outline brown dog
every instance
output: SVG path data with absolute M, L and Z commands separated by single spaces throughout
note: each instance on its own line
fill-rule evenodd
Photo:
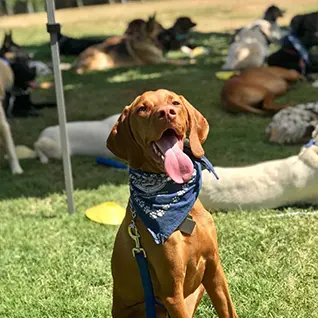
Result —
M 140 234 L 140 242 L 146 252 L 148 265 L 151 276 L 155 297 L 165 308 L 157 307 L 157 317 L 166 317 L 167 312 L 171 318 L 188 318 L 193 316 L 206 289 L 219 317 L 237 317 L 229 292 L 227 282 L 221 264 L 218 252 L 217 237 L 215 226 L 211 216 L 197 199 L 189 213 L 195 223 L 192 234 L 185 234 L 178 228 L 167 238 L 163 244 L 156 242 L 137 212 L 135 223 Z M 209 126 L 205 118 L 183 97 L 163 89 L 157 91 L 149 91 L 138 97 L 128 106 L 123 111 L 107 140 L 107 147 L 118 157 L 128 162 L 131 169 L 161 176 L 166 180 L 166 173 L 170 177 L 170 181 L 175 184 L 186 182 L 193 175 L 191 171 L 191 160 L 183 151 L 183 145 L 187 132 L 189 132 L 189 143 L 193 157 L 200 158 L 205 154 L 201 145 L 208 136 Z M 113 291 L 113 306 L 112 313 L 115 318 L 133 317 L 140 318 L 145 317 L 145 309 L 143 289 L 136 261 L 132 254 L 132 248 L 136 246 L 126 230 L 132 222 L 132 205 L 133 192 L 131 192 L 130 202 L 126 210 L 126 215 L 120 227 L 116 237 L 112 259 L 112 273 L 114 282 Z M 146 194 L 152 194 L 147 187 Z M 132 176 L 130 171 L 130 185 Z M 178 213 L 184 212 L 179 209 Z
M 265 115 L 272 114 L 291 105 L 278 105 L 274 103 L 274 98 L 285 93 L 289 86 L 289 82 L 293 82 L 303 77 L 296 70 L 289 70 L 278 67 L 262 67 L 260 68 L 250 68 L 243 71 L 238 75 L 235 75 L 225 82 L 224 86 L 221 93 L 221 100 L 226 110 L 233 112 L 248 112 L 256 114 Z
M 107 39 L 102 43 L 88 48 L 80 54 L 75 64 L 76 73 L 82 73 L 86 70 L 101 70 L 118 67 L 147 64 L 154 64 L 164 62 L 163 50 L 157 41 L 157 35 L 165 29 L 156 21 L 155 16 L 151 16 L 147 22 L 141 19 L 133 20 L 128 26 L 123 37 L 112 37 Z

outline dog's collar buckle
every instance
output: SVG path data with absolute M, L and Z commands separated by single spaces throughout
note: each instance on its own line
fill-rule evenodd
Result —
M 196 224 L 196 222 L 192 220 L 192 216 L 190 215 L 188 215 L 185 219 L 180 225 L 178 228 L 182 233 L 186 234 L 191 235 L 193 231 Z
M 140 242 L 140 235 L 136 226 L 134 222 L 128 226 L 128 233 L 131 238 L 135 241 L 135 246 L 132 250 L 132 254 L 135 258 L 137 253 L 138 254 L 142 253 L 145 258 L 146 258 L 146 254 L 145 250 L 141 247 Z
M 134 258 L 136 258 L 136 254 L 143 254 L 144 258 L 146 258 L 146 254 L 145 250 L 141 247 L 140 240 L 140 235 L 137 227 L 135 223 L 136 215 L 136 213 L 130 201 L 129 206 L 130 204 L 130 209 L 132 213 L 132 221 L 130 225 L 128 227 L 128 233 L 131 238 L 135 241 L 135 246 L 132 250 L 132 254 Z

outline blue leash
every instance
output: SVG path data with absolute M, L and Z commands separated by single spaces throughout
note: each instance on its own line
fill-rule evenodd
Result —
M 135 221 L 136 214 L 132 209 L 132 223 L 128 227 L 128 233 L 131 238 L 135 241 L 135 246 L 132 250 L 132 256 L 136 259 L 144 291 L 146 318 L 156 318 L 156 304 L 163 306 L 158 302 L 156 301 L 153 289 L 152 282 L 146 258 L 146 254 L 145 250 L 141 247 L 140 242 L 140 235 L 136 226 Z
M 136 253 L 135 256 L 138 266 L 141 278 L 144 291 L 146 317 L 149 318 L 156 318 L 156 308 L 155 306 L 156 302 L 151 279 L 148 267 L 147 261 L 143 253 Z

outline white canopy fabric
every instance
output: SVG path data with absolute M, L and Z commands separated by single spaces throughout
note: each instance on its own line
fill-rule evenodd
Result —
M 68 139 L 66 127 L 66 119 L 65 104 L 62 77 L 60 67 L 60 58 L 58 42 L 57 32 L 60 26 L 55 21 L 55 4 L 54 0 L 46 0 L 46 8 L 48 21 L 47 28 L 50 34 L 50 38 L 52 58 L 53 65 L 54 79 L 57 103 L 58 114 L 60 133 L 62 151 L 63 159 L 63 166 L 65 182 L 66 192 L 67 196 L 68 210 L 69 214 L 75 213 L 75 208 L 73 196 L 73 180 L 71 163 L 69 151 Z

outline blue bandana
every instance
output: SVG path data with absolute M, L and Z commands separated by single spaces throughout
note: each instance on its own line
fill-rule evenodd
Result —
M 304 60 L 307 65 L 310 64 L 309 55 L 307 50 L 304 46 L 298 39 L 298 38 L 293 35 L 287 35 L 287 40 L 290 42 L 300 55 L 303 60 Z
M 139 170 L 129 169 L 130 185 L 130 204 L 131 208 L 142 221 L 154 239 L 156 244 L 163 244 L 168 238 L 180 225 L 188 215 L 197 199 L 202 183 L 202 165 L 216 176 L 213 166 L 205 156 L 200 159 L 194 158 L 189 147 L 185 144 L 184 151 L 193 161 L 194 171 L 190 180 L 183 184 L 177 184 L 164 173 L 150 173 Z

